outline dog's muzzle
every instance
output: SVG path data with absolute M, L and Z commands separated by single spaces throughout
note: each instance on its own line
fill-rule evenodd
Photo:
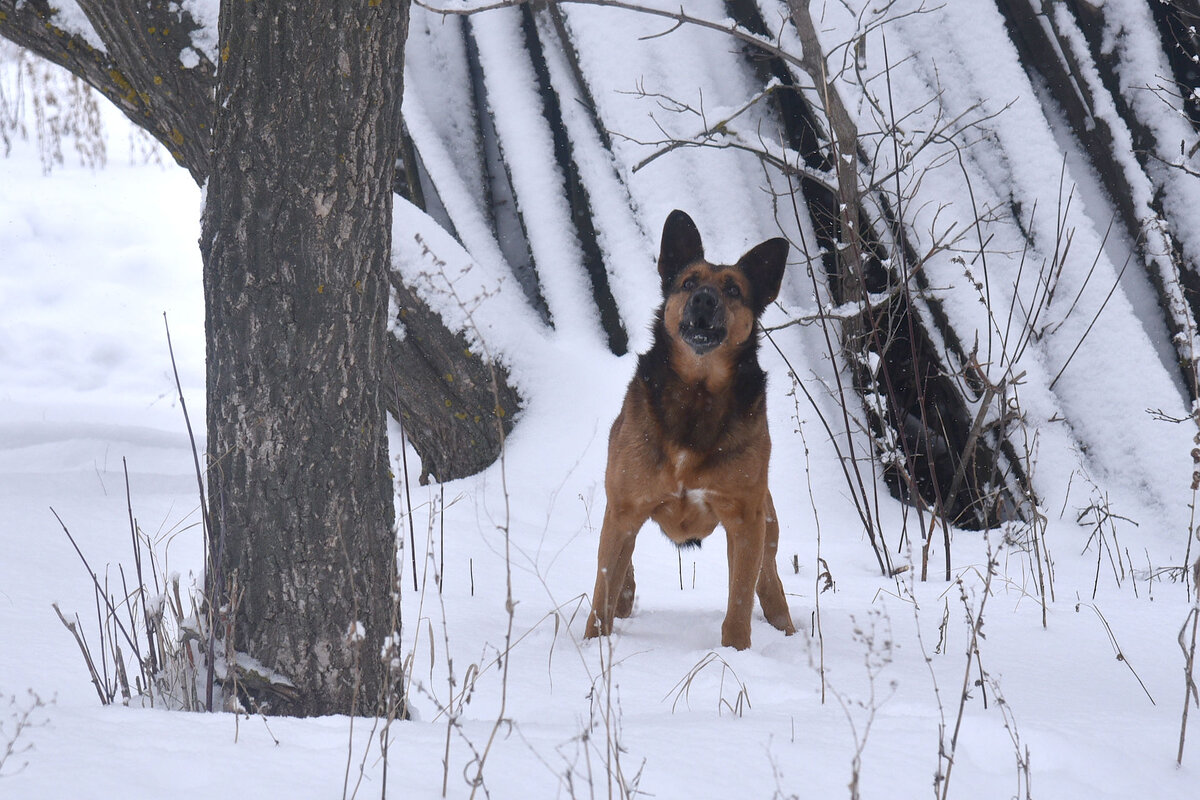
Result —
M 703 355 L 719 346 L 726 338 L 725 313 L 719 294 L 711 287 L 704 286 L 697 289 L 688 300 L 682 315 L 679 332 L 681 337 L 693 350 L 698 355 Z

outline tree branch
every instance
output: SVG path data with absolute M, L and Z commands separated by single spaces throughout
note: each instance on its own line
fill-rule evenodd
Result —
M 161 0 L 79 0 L 79 4 L 105 47 L 99 50 L 81 36 L 72 34 L 59 25 L 58 11 L 46 0 L 0 0 L 0 35 L 66 69 L 104 95 L 132 121 L 163 144 L 179 164 L 187 168 L 198 184 L 208 175 L 211 144 L 211 122 L 214 112 L 215 66 L 192 42 L 192 34 L 200 27 L 187 11 Z
M 685 24 L 692 25 L 724 33 L 756 48 L 763 53 L 779 58 L 801 69 L 805 69 L 804 61 L 764 37 L 754 34 L 732 22 L 725 21 L 719 22 L 687 14 L 681 5 L 679 11 L 669 11 L 622 0 L 547 0 L 551 6 L 573 4 L 615 8 L 668 19 L 678 23 L 670 29 L 648 38 L 657 38 L 668 34 Z M 414 4 L 432 13 L 448 16 L 465 16 L 501 8 L 515 7 L 532 3 L 537 0 L 500 0 L 465 8 L 447 8 L 422 0 L 413 0 Z

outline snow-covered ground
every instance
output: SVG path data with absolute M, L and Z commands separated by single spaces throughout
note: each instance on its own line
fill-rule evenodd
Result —
M 953 533 L 954 581 L 915 581 L 916 569 L 881 578 L 823 429 L 769 346 L 773 489 L 782 525 L 780 569 L 798 633 L 786 638 L 756 616 L 750 651 L 719 647 L 727 577 L 719 537 L 700 550 L 678 551 L 650 526 L 639 537 L 637 609 L 608 642 L 581 642 L 601 517 L 606 436 L 635 360 L 608 355 L 588 318 L 551 332 L 503 307 L 478 312 L 523 328 L 494 334 L 502 350 L 524 335 L 525 353 L 509 356 L 528 403 L 501 463 L 468 480 L 411 489 L 419 591 L 413 591 L 409 551 L 402 553 L 404 640 L 414 721 L 393 724 L 385 761 L 371 720 L 245 718 L 99 705 L 78 648 L 50 605 L 76 615 L 95 648 L 95 603 L 87 575 L 50 508 L 57 512 L 94 568 L 115 585 L 132 562 L 123 465 L 127 463 L 133 512 L 170 573 L 197 574 L 201 561 L 192 458 L 167 349 L 162 314 L 167 315 L 192 423 L 203 422 L 204 345 L 198 238 L 199 191 L 179 167 L 128 162 L 128 124 L 106 109 L 109 165 L 94 172 L 71 161 L 44 175 L 34 142 L 18 140 L 0 164 L 0 759 L 0 798 L 379 797 L 432 798 L 468 796 L 479 774 L 478 797 L 620 797 L 617 780 L 652 798 L 928 797 L 948 769 L 950 798 L 1191 798 L 1197 795 L 1200 734 L 1194 723 L 1182 768 L 1175 765 L 1184 697 L 1184 660 L 1177 637 L 1192 605 L 1183 586 L 1158 571 L 1181 562 L 1187 539 L 1191 435 L 1183 426 L 1151 420 L 1146 407 L 1177 413 L 1183 402 L 1124 293 L 1119 292 L 1055 393 L 1046 386 L 1091 317 L 1082 314 L 1030 351 L 1022 400 L 1030 419 L 1055 592 L 1044 623 L 1033 555 L 1006 542 L 1003 531 Z M 610 249 L 638 253 L 649 271 L 658 228 L 672 205 L 692 210 L 714 259 L 730 261 L 772 229 L 762 198 L 729 211 L 703 199 L 719 183 L 725 196 L 754 197 L 757 175 L 689 150 L 655 178 L 649 168 L 632 184 L 638 224 L 612 235 Z M 981 152 L 969 166 L 996 184 L 975 186 L 989 203 L 1012 193 L 1053 207 L 1060 167 L 1053 131 L 1033 110 L 1007 53 L 973 60 L 973 79 L 947 93 L 946 104 L 1024 98 L 993 125 L 1003 150 Z M 813 377 L 830 374 L 817 333 L 793 331 L 776 337 L 822 404 L 832 402 Z M 1076 218 L 1078 260 L 1063 280 L 1073 296 L 1095 253 L 1107 215 L 1094 209 Z M 608 36 L 591 8 L 573 17 L 581 41 L 600 39 L 636 78 L 630 39 Z M 971 30 L 951 10 L 944 30 L 914 27 L 890 46 L 915 52 Z M 899 565 L 915 559 L 898 541 L 903 510 L 880 485 L 883 524 Z M 657 282 L 634 276 L 614 291 L 631 320 L 653 308 L 654 300 L 628 288 Z M 1114 515 L 1101 549 L 1078 512 L 1103 498 Z M 922 96 L 921 68 L 896 73 L 899 100 Z M 1105 259 L 1094 292 L 1081 305 L 1098 305 L 1116 273 Z M 936 284 L 963 280 L 950 258 L 930 265 Z M 548 303 L 570 309 L 577 286 L 547 288 Z M 811 302 L 794 278 L 782 299 L 801 309 Z M 489 270 L 501 266 L 482 240 L 473 256 Z M 966 326 L 975 310 L 950 303 L 950 315 Z M 690 54 L 689 75 L 720 69 Z M 425 223 L 404 206 L 397 215 L 410 229 Z M 484 60 L 503 60 L 503 41 L 494 41 Z M 511 620 L 504 607 L 509 574 L 515 604 Z M 993 290 L 1008 294 L 999 258 Z M 934 175 L 925 192 L 955 191 Z M 617 95 L 598 98 L 600 106 L 636 102 Z M 988 557 L 998 564 L 985 596 Z M 438 254 L 456 267 L 453 243 Z

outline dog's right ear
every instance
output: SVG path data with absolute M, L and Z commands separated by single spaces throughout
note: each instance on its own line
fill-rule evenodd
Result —
M 670 285 L 679 272 L 689 265 L 703 258 L 703 248 L 699 232 L 693 220 L 683 211 L 674 210 L 669 215 L 664 225 L 658 267 L 664 290 Z

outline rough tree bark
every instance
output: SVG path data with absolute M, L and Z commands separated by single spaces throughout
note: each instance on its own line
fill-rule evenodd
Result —
M 493 462 L 502 443 L 501 424 L 506 436 L 521 400 L 509 386 L 504 368 L 482 358 L 461 334 L 452 334 L 441 323 L 437 314 L 392 272 L 392 285 L 401 324 L 407 329 L 404 338 L 389 337 L 389 370 L 384 376 L 385 387 L 389 392 L 389 410 L 399 418 L 409 441 L 444 443 L 438 448 L 417 448 L 421 458 L 421 483 L 432 479 L 443 481 L 480 471 Z
M 384 711 L 394 691 L 381 652 L 395 625 L 392 600 L 395 565 L 392 500 L 382 379 L 386 360 L 393 173 L 399 144 L 403 45 L 407 27 L 407 3 L 313 2 L 302 15 L 289 0 L 224 0 L 221 13 L 218 107 L 201 242 L 205 262 L 208 393 L 223 401 L 209 411 L 208 443 L 211 514 L 227 563 L 216 565 L 237 612 L 233 644 L 293 681 L 297 696 L 278 701 L 274 710 L 304 715 Z

